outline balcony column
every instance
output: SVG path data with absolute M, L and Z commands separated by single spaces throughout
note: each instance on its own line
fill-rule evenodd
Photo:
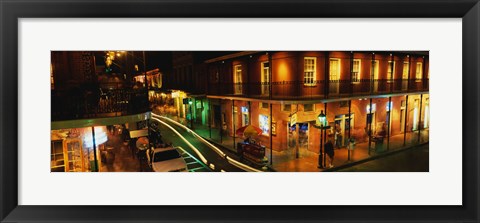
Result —
M 370 98 L 370 100 L 369 104 L 370 104 L 369 108 L 370 120 L 369 125 L 370 123 L 369 127 L 368 142 L 368 155 L 370 155 L 371 147 L 372 131 L 373 118 L 372 109 L 372 98 Z
M 392 92 L 394 87 L 394 73 L 395 69 L 394 54 L 392 53 L 390 54 L 391 58 L 391 76 L 386 78 L 390 79 L 387 82 L 389 86 L 390 90 L 390 92 Z M 388 149 L 388 146 L 387 147 Z
M 351 119 L 351 100 L 349 100 L 348 103 L 348 118 L 349 124 L 348 139 L 347 152 L 348 150 L 348 161 L 352 160 L 351 159 L 351 150 L 348 146 L 350 144 L 351 136 L 352 127 L 350 126 L 352 126 Z M 351 61 L 353 61 L 352 59 Z M 353 53 L 352 54 L 353 56 Z
M 219 131 L 220 139 L 220 143 L 223 143 L 223 123 L 225 122 L 223 113 L 222 112 L 222 99 L 219 99 L 220 115 L 220 121 L 221 123 L 219 125 Z
M 267 51 L 268 57 L 269 67 L 268 72 L 269 70 L 269 98 L 271 101 L 272 97 L 272 69 L 273 71 L 272 57 L 271 53 L 268 53 Z
M 232 125 L 233 135 L 232 133 L 233 137 L 233 148 L 235 152 L 236 150 L 236 142 L 235 144 L 236 137 L 236 133 L 235 135 L 236 131 L 235 118 L 236 114 L 235 113 L 234 104 L 235 100 L 232 99 Z
M 426 90 L 426 82 L 427 78 L 425 77 L 427 77 L 426 66 L 426 61 L 425 56 L 423 56 L 422 69 L 423 70 L 422 73 L 422 90 Z
M 270 109 L 270 115 L 269 122 L 270 128 L 268 129 L 270 129 L 269 133 L 270 141 L 270 165 L 272 165 L 273 161 L 273 146 L 272 129 L 272 125 L 273 115 L 272 117 L 273 113 L 272 104 L 271 102 L 269 103 Z
M 324 98 L 328 98 L 329 88 L 330 82 L 329 80 L 330 64 L 329 52 L 325 52 L 325 63 L 324 80 Z
M 409 63 L 408 61 L 408 70 L 407 85 L 407 93 L 411 87 L 410 86 L 411 66 L 411 57 L 408 55 L 407 55 Z
M 94 172 L 99 172 L 98 165 L 97 154 L 96 147 L 95 134 L 95 130 L 93 125 L 91 128 L 92 132 L 92 136 L 93 150 L 94 158 L 94 162 L 95 166 L 94 164 L 95 169 Z M 65 165 L 69 165 L 67 164 L 69 163 L 65 164 Z
M 420 143 L 421 133 L 421 125 L 422 121 L 421 123 L 422 118 L 421 120 L 422 114 L 422 104 L 423 94 L 420 94 L 420 103 L 419 108 L 420 106 L 419 113 L 418 128 L 418 143 Z
M 374 76 L 375 72 L 375 54 L 376 53 L 372 52 L 371 62 L 370 77 L 370 93 L 373 94 L 376 89 L 375 88 L 375 81 L 376 81 Z
M 211 101 L 208 97 L 207 99 L 208 105 L 208 117 L 209 133 L 209 137 L 211 140 L 212 136 L 212 128 L 211 130 L 212 122 L 211 106 Z
M 325 115 L 327 122 L 327 126 L 328 124 L 328 117 L 327 113 L 328 115 L 327 108 L 327 104 L 325 101 L 324 105 Z M 326 129 L 324 130 L 322 128 L 321 133 L 321 135 L 323 130 L 323 137 L 325 140 L 326 143 L 328 141 L 327 137 L 327 133 Z M 323 159 L 323 166 L 326 167 L 326 155 L 324 150 Z
M 350 87 L 349 92 L 351 96 L 353 93 L 353 79 L 354 81 L 353 72 L 354 67 L 353 69 L 354 57 L 354 53 L 355 52 L 351 51 L 350 56 Z M 350 115 L 350 112 L 349 113 Z
M 406 95 L 405 106 L 405 114 L 404 129 L 404 139 L 403 146 L 407 145 L 406 144 L 406 136 L 407 130 L 408 114 L 408 95 Z
M 387 151 L 389 150 L 390 140 L 390 125 L 392 117 L 392 112 L 393 106 L 391 106 L 391 96 L 389 97 L 388 108 L 389 108 L 388 112 L 387 116 L 388 114 L 387 127 Z

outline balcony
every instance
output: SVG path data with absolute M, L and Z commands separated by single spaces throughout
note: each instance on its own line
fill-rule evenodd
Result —
M 271 86 L 272 99 L 280 99 L 284 100 L 293 99 L 298 99 L 302 100 L 313 99 L 336 98 L 355 96 L 380 95 L 385 94 L 415 92 L 428 91 L 429 87 L 428 79 L 372 79 L 362 79 L 353 82 L 349 80 L 329 80 L 331 81 L 318 80 L 311 83 L 305 83 L 302 81 L 282 81 L 272 82 L 271 85 L 267 82 L 233 83 L 210 83 L 208 89 L 208 95 L 229 96 L 238 96 L 263 99 L 268 99 Z
M 52 106 L 52 121 L 71 120 L 76 119 L 93 118 L 114 117 L 141 113 L 149 111 L 149 106 L 146 88 L 133 89 L 129 88 L 84 89 L 78 88 L 72 88 L 68 90 L 51 90 Z

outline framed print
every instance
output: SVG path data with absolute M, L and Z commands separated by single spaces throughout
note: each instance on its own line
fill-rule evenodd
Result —
M 346 222 L 384 221 L 413 222 L 479 222 L 479 196 L 478 109 L 479 5 L 477 0 L 457 1 L 300 1 L 237 2 L 233 1 L 87 1 L 1 1 L 1 94 L 0 133 L 1 157 L 0 218 L 2 222 L 99 222 L 103 221 L 128 222 L 234 222 Z M 373 163 L 384 168 L 387 162 L 405 162 L 391 169 L 371 170 Z M 421 156 L 397 157 L 410 151 L 423 151 Z M 200 144 L 210 152 L 201 151 Z

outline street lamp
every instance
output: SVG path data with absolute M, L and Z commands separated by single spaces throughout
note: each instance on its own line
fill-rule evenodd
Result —
M 193 124 L 192 108 L 192 104 L 193 104 L 192 98 L 189 98 L 188 105 L 189 103 L 190 111 L 190 119 L 191 127 L 192 131 L 194 129 Z
M 324 159 L 323 150 L 323 130 L 328 127 L 326 116 L 323 112 L 323 110 L 320 111 L 322 112 L 318 115 L 317 120 L 318 118 L 318 124 L 317 128 L 321 129 L 320 130 L 320 146 L 318 162 L 318 168 L 324 168 L 322 160 Z

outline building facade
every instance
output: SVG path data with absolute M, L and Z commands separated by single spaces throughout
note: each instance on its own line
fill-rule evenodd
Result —
M 356 142 L 368 142 L 373 145 L 380 134 L 388 141 L 395 136 L 404 138 L 404 144 L 414 139 L 408 134 L 428 130 L 429 126 L 429 52 L 349 52 L 337 51 L 307 52 L 284 51 L 280 52 L 241 52 L 207 60 L 208 82 L 206 92 L 210 104 L 208 126 L 220 129 L 232 137 L 239 137 L 234 134 L 236 129 L 249 124 L 260 127 L 263 131 L 259 139 L 261 144 L 280 152 L 300 153 L 304 151 L 320 153 L 320 133 L 317 120 L 318 115 L 323 112 L 326 116 L 330 128 L 326 130 L 327 134 L 335 135 L 335 142 L 340 147 L 346 147 L 350 139 Z M 387 147 L 391 144 L 385 143 L 383 147 Z
M 138 71 L 138 65 L 129 62 L 136 60 L 134 52 L 121 51 L 113 52 L 100 51 L 96 52 L 70 51 L 51 51 L 51 58 L 51 172 L 75 172 L 102 171 L 102 167 L 112 155 L 110 149 L 115 149 L 116 139 L 120 138 L 124 140 L 130 131 L 146 128 L 150 114 L 150 110 L 147 92 L 147 88 L 136 82 L 135 75 Z M 161 84 L 158 80 L 158 72 L 150 72 L 150 77 L 155 85 Z M 113 64 L 117 64 L 117 68 L 111 69 Z M 110 56 L 115 55 L 116 59 Z

